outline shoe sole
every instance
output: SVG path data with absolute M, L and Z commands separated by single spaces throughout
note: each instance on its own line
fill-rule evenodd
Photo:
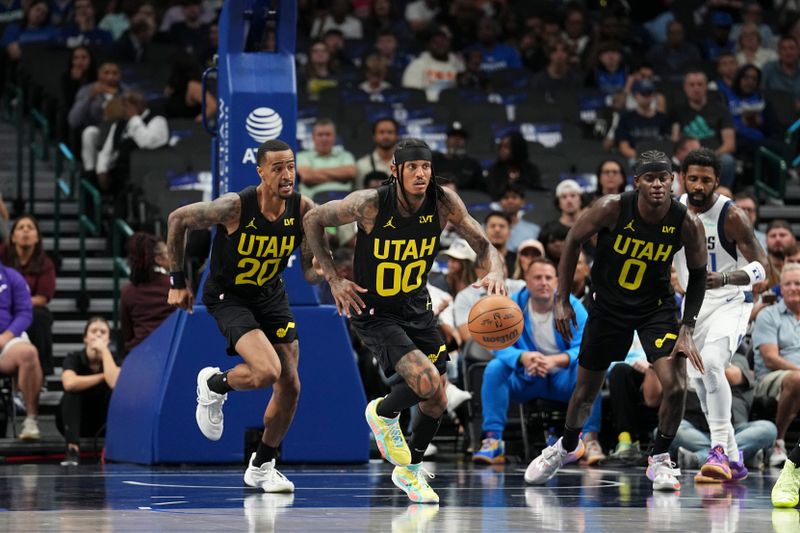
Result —
M 731 479 L 731 474 L 730 470 L 726 470 L 718 465 L 714 465 L 704 464 L 700 470 L 700 474 L 705 477 L 711 478 L 720 481 L 727 481 Z
M 22 433 L 19 437 L 20 440 L 27 441 L 37 441 L 41 439 L 40 435 L 35 436 L 27 435 L 22 435 Z
M 217 441 L 221 438 L 224 428 L 220 430 L 219 435 L 212 434 L 210 435 L 204 431 L 202 422 L 200 421 L 204 418 L 205 412 L 204 408 L 198 403 L 196 407 L 196 421 L 198 428 L 204 436 L 208 439 L 212 441 Z M 203 380 L 207 380 L 209 376 L 204 376 L 202 370 L 198 373 L 197 380 L 197 386 L 200 387 Z
M 724 480 L 704 475 L 702 473 L 698 473 L 694 478 L 694 483 L 707 484 L 720 484 Z
M 673 484 L 671 483 L 657 483 L 653 482 L 653 491 L 675 492 L 680 491 L 681 488 L 680 483 Z
M 370 404 L 368 404 L 365 413 L 365 417 L 368 424 L 375 437 L 376 444 L 383 458 L 395 466 L 405 467 L 410 464 L 410 449 L 409 452 L 409 461 L 404 463 L 397 462 L 388 455 L 383 444 L 382 440 L 377 437 L 381 430 L 377 428 L 373 420 L 373 418 L 370 412 Z
M 799 501 L 789 502 L 778 502 L 772 501 L 772 503 L 773 507 L 780 508 L 793 508 L 797 506 L 798 502 Z
M 505 457 L 501 456 L 493 458 L 491 458 L 480 456 L 473 456 L 472 460 L 474 463 L 491 465 L 494 464 L 505 464 Z
M 439 499 L 424 500 L 419 496 L 415 493 L 407 489 L 405 485 L 396 480 L 394 473 L 392 477 L 393 484 L 400 489 L 406 494 L 409 499 L 415 503 L 422 504 L 439 504 Z

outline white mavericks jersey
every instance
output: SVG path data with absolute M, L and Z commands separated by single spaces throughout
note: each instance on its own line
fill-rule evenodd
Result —
M 697 215 L 704 225 L 708 254 L 707 268 L 711 271 L 720 273 L 736 271 L 749 264 L 737 248 L 736 243 L 728 240 L 724 233 L 724 222 L 730 207 L 733 203 L 731 199 L 723 195 L 718 195 L 717 200 L 709 210 Z M 728 301 L 732 301 L 736 295 L 751 291 L 751 286 L 742 286 L 729 285 L 705 291 L 705 299 L 715 299 L 724 298 Z M 674 255 L 673 264 L 676 268 L 679 284 L 685 290 L 688 283 L 688 270 L 684 248 Z M 678 200 L 685 205 L 688 203 L 687 195 L 683 194 Z

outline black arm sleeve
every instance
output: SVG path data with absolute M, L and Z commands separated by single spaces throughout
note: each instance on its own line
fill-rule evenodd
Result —
M 699 268 L 689 269 L 689 277 L 686 290 L 684 310 L 682 323 L 687 326 L 694 327 L 698 315 L 704 298 L 706 282 L 706 267 L 704 266 Z

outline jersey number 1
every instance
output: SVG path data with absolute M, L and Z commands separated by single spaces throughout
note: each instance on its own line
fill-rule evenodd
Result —
M 623 264 L 618 280 L 619 285 L 624 288 L 630 290 L 635 290 L 639 289 L 647 266 L 643 261 L 631 258 L 626 260 Z M 633 281 L 628 281 L 631 276 L 631 271 L 634 267 L 636 269 L 633 275 Z

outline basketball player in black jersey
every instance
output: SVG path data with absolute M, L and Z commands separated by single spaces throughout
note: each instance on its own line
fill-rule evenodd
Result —
M 663 152 L 649 151 L 640 155 L 635 168 L 635 191 L 605 196 L 596 201 L 579 219 L 568 233 L 559 267 L 559 286 L 554 309 L 554 319 L 558 330 L 566 340 L 571 337 L 570 323 L 575 323 L 575 314 L 568 299 L 581 244 L 598 234 L 596 258 L 592 268 L 593 296 L 580 350 L 577 383 L 569 404 L 563 437 L 546 449 L 526 468 L 525 481 L 539 485 L 552 478 L 562 465 L 580 458 L 585 448 L 579 437 L 583 425 L 600 390 L 610 363 L 624 359 L 632 342 L 634 331 L 638 332 L 643 348 L 661 383 L 663 389 L 657 436 L 647 472 L 655 490 L 678 490 L 680 485 L 668 451 L 683 415 L 687 377 L 685 356 L 698 371 L 703 372 L 702 360 L 693 342 L 692 334 L 705 292 L 707 255 L 703 225 L 698 218 L 669 195 L 673 179 L 671 162 Z M 678 325 L 676 304 L 670 279 L 673 255 L 684 246 L 689 273 L 683 322 Z
M 295 486 L 274 468 L 276 451 L 286 433 L 296 410 L 300 388 L 297 369 L 299 352 L 295 323 L 280 273 L 286 266 L 293 251 L 301 245 L 302 266 L 306 279 L 313 284 L 320 281 L 312 265 L 313 257 L 303 236 L 302 217 L 315 206 L 310 199 L 295 192 L 295 158 L 290 146 L 279 139 L 262 143 L 257 152 L 259 184 L 235 193 L 228 193 L 211 202 L 200 202 L 179 208 L 170 214 L 168 224 L 168 247 L 171 263 L 171 287 L 168 297 L 169 303 L 191 312 L 194 298 L 183 275 L 185 235 L 187 230 L 217 226 L 210 261 L 210 274 L 204 288 L 203 302 L 226 338 L 228 355 L 241 355 L 245 361 L 224 372 L 212 367 L 203 368 L 198 375 L 196 421 L 203 434 L 211 440 L 219 440 L 223 430 L 222 408 L 228 392 L 273 387 L 273 392 L 264 416 L 265 429 L 257 450 L 251 457 L 244 479 L 247 485 L 260 488 L 266 492 L 293 492 Z
M 421 463 L 424 452 L 437 431 L 447 403 L 445 392 L 447 351 L 435 320 L 426 286 L 427 276 L 438 250 L 441 231 L 449 221 L 477 253 L 476 265 L 487 275 L 477 283 L 486 287 L 489 294 L 505 294 L 505 280 L 502 259 L 456 193 L 437 184 L 434 177 L 431 150 L 424 141 L 410 138 L 397 142 L 392 165 L 392 178 L 378 189 L 355 191 L 342 200 L 329 202 L 312 210 L 304 220 L 307 239 L 333 294 L 339 312 L 352 318 L 353 329 L 378 358 L 387 375 L 399 374 L 403 380 L 385 397 L 374 400 L 367 407 L 366 416 L 383 456 L 396 466 L 392 480 L 413 502 L 436 503 L 439 497 L 429 486 Z M 358 226 L 354 263 L 355 281 L 349 281 L 338 276 L 324 237 L 324 228 L 355 222 Z M 399 412 L 414 405 L 418 406 L 410 451 L 399 426 Z

